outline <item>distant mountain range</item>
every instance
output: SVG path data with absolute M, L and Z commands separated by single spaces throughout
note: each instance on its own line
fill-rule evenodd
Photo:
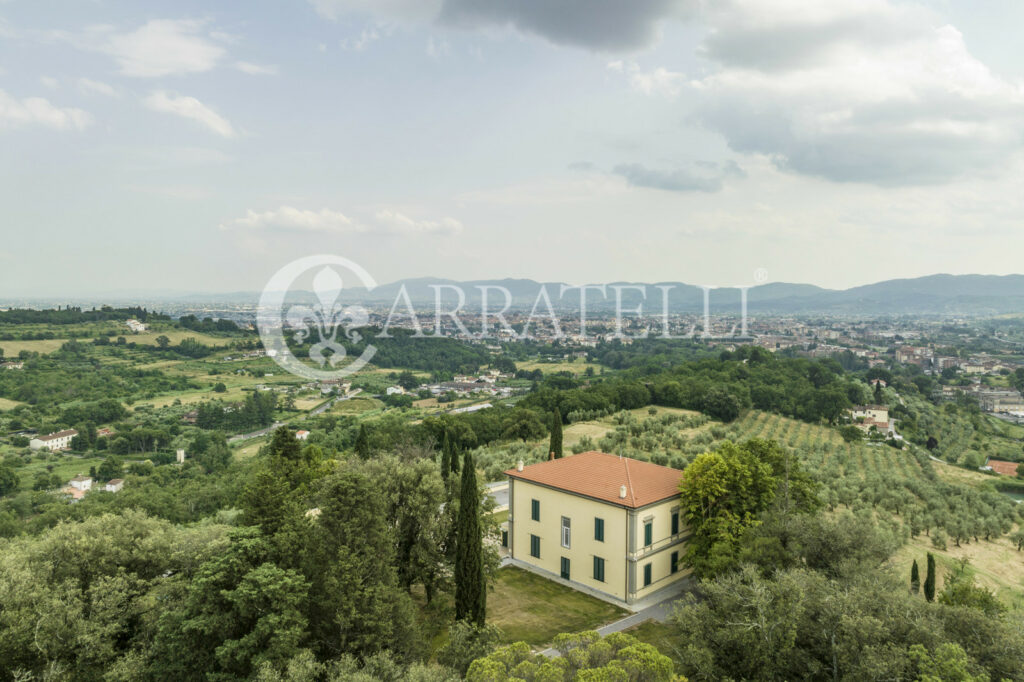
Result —
M 774 314 L 819 313 L 849 315 L 927 314 L 948 315 L 988 315 L 1024 312 L 1024 275 L 959 275 L 937 274 L 918 278 L 890 280 L 843 290 L 827 289 L 808 284 L 772 283 L 752 287 L 747 291 L 749 313 Z M 402 287 L 416 308 L 433 305 L 436 296 L 434 286 L 441 286 L 443 305 L 454 306 L 458 296 L 450 287 L 459 287 L 466 295 L 465 310 L 480 310 L 482 287 L 488 287 L 488 309 L 495 312 L 505 304 L 505 296 L 497 287 L 502 287 L 510 293 L 512 310 L 532 309 L 543 286 L 556 310 L 578 310 L 580 306 L 580 288 L 572 287 L 561 293 L 566 284 L 559 282 L 539 282 L 528 279 L 508 279 L 460 281 L 437 278 L 413 278 L 380 285 L 371 291 L 361 288 L 345 288 L 339 297 L 343 302 L 390 307 L 398 300 L 400 309 L 404 309 L 404 299 L 399 299 Z M 587 311 L 602 312 L 614 310 L 616 302 L 615 286 L 621 287 L 622 309 L 634 309 L 642 303 L 645 313 L 662 311 L 667 289 L 668 309 L 675 313 L 699 313 L 703 311 L 704 292 L 701 287 L 680 282 L 608 282 L 605 296 L 595 290 L 586 291 Z M 150 305 L 175 304 L 173 308 L 186 307 L 252 306 L 259 302 L 260 292 L 149 295 L 145 299 Z M 710 291 L 709 299 L 712 315 L 740 312 L 740 290 L 723 288 Z M 95 305 L 130 301 L 130 295 L 80 300 L 0 301 L 5 305 L 33 305 L 65 303 Z M 294 291 L 287 294 L 290 301 L 313 301 L 315 295 L 308 291 Z M 646 299 L 635 288 L 645 287 Z M 543 300 L 537 311 L 547 310 Z

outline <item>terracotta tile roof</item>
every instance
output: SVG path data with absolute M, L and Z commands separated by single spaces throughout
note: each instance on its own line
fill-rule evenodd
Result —
M 77 431 L 73 429 L 65 430 L 57 432 L 51 433 L 44 436 L 38 437 L 38 440 L 45 442 L 69 436 L 74 436 L 79 435 Z
M 989 459 L 987 463 L 996 473 L 1004 475 L 1016 476 L 1016 469 L 1019 463 L 1013 462 L 999 460 Z
M 651 463 L 595 451 L 582 453 L 526 466 L 522 471 L 511 469 L 504 472 L 509 477 L 548 486 L 625 507 L 637 508 L 678 495 L 678 486 L 684 472 Z M 626 486 L 626 497 L 620 498 L 621 486 Z

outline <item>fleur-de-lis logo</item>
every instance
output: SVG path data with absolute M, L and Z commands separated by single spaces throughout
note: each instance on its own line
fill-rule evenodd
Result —
M 323 267 L 313 279 L 313 287 L 318 303 L 311 306 L 295 305 L 288 310 L 286 317 L 288 326 L 295 330 L 294 339 L 299 344 L 304 343 L 315 330 L 320 340 L 309 349 L 309 357 L 322 368 L 326 365 L 334 368 L 347 356 L 347 349 L 338 340 L 339 331 L 353 344 L 359 343 L 363 338 L 356 329 L 367 324 L 369 320 L 367 312 L 361 305 L 345 306 L 338 302 L 343 286 L 342 279 L 333 268 Z
M 363 337 L 357 330 L 370 322 L 367 310 L 359 305 L 345 305 L 339 300 L 345 283 L 333 266 L 338 266 L 355 274 L 362 286 L 371 291 L 377 284 L 362 267 L 339 256 L 321 255 L 300 259 L 287 265 L 275 274 L 264 289 L 258 312 L 258 323 L 261 339 L 268 355 L 286 370 L 303 377 L 319 380 L 333 379 L 353 373 L 368 363 L 377 349 L 368 343 L 359 356 L 346 363 L 349 352 L 345 345 L 346 340 L 351 345 L 362 343 Z M 295 304 L 285 307 L 285 297 L 297 278 L 319 267 L 312 281 L 316 302 L 311 305 Z M 303 345 L 308 341 L 316 341 L 309 347 L 309 357 L 320 369 L 299 361 L 287 344 L 284 332 L 290 328 L 294 343 Z

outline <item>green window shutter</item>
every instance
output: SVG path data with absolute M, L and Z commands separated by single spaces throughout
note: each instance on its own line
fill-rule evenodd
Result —
M 599 557 L 594 557 L 593 562 L 593 576 L 596 581 L 604 582 L 605 576 L 605 568 L 604 559 Z
M 604 541 L 604 522 L 602 518 L 595 518 L 595 524 L 594 539 L 597 541 Z
M 532 557 L 536 558 L 540 558 L 540 538 L 535 535 L 530 535 L 530 553 Z
M 643 570 L 644 581 L 643 583 L 645 587 L 650 585 L 652 581 L 652 563 L 644 564 L 644 572 Z
M 671 533 L 673 536 L 679 533 L 679 511 L 673 511 L 671 518 Z
M 678 571 L 678 551 L 672 552 L 671 557 L 670 572 L 674 574 Z
M 540 521 L 540 504 L 539 500 L 533 499 L 531 502 L 531 517 L 533 521 Z
M 653 522 L 646 522 L 644 525 L 644 546 L 650 546 L 653 541 Z

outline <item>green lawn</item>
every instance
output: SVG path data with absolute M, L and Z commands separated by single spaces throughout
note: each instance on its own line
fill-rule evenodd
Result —
M 514 567 L 507 567 L 499 570 L 495 588 L 487 595 L 488 622 L 501 628 L 506 642 L 524 641 L 534 646 L 547 645 L 558 633 L 575 632 L 593 629 L 627 615 L 625 610 L 522 569 Z

